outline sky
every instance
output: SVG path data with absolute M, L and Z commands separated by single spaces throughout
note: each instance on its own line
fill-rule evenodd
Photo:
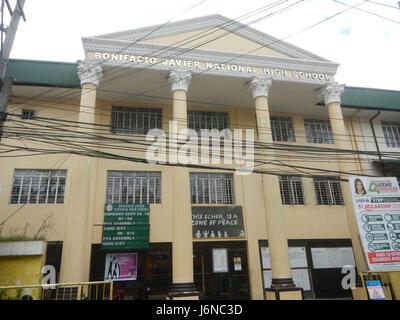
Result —
M 290 43 L 329 60 L 340 64 L 335 80 L 350 86 L 400 90 L 400 11 L 397 0 L 356 1 L 348 0 L 315 0 L 287 0 L 272 9 L 261 11 L 251 17 L 239 21 L 267 34 Z M 243 1 L 211 0 L 164 0 L 142 1 L 120 0 L 27 0 L 24 9 L 27 21 L 21 20 L 11 54 L 11 58 L 73 62 L 84 58 L 81 38 L 85 37 L 161 24 L 171 21 L 176 21 L 213 14 L 220 14 L 231 19 L 237 19 L 244 15 L 277 2 L 276 0 L 251 0 Z M 271 17 L 266 15 L 293 4 L 291 9 Z M 360 4 L 354 8 L 348 7 Z

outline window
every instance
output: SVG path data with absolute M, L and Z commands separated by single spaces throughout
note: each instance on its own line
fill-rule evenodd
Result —
M 219 174 L 197 173 L 190 173 L 191 197 L 193 204 L 234 204 L 234 198 L 233 175 L 229 174 Z
M 162 129 L 162 109 L 146 108 L 124 107 L 112 107 L 111 131 L 114 133 L 121 134 L 146 134 L 152 129 Z
M 198 111 L 188 110 L 188 128 L 194 130 L 198 133 L 200 133 L 202 129 L 209 129 L 207 130 L 216 129 L 219 131 L 230 128 L 229 121 L 229 114 L 225 112 L 212 112 Z
M 143 203 L 156 204 L 161 203 L 161 172 L 136 172 L 108 171 L 106 199 L 107 203 L 125 204 L 132 203 Z
M 308 119 L 304 119 L 307 142 L 311 143 L 330 144 L 334 144 L 334 140 L 331 127 L 329 120 L 320 120 Z
M 279 176 L 279 182 L 280 190 L 281 194 L 282 204 L 290 204 L 295 205 L 304 204 L 304 198 L 302 186 L 302 182 L 300 177 L 290 176 Z
M 14 175 L 10 204 L 60 204 L 64 203 L 64 199 L 66 179 L 66 170 L 15 170 Z
M 35 115 L 35 110 L 31 109 L 23 109 L 22 112 L 22 119 L 26 119 L 31 120 L 29 119 L 34 119 Z
M 400 148 L 400 123 L 398 122 L 390 122 L 382 121 L 381 123 L 383 131 L 386 144 L 387 147 Z
M 291 118 L 289 117 L 280 117 L 272 116 L 270 117 L 272 133 L 273 141 L 286 141 L 291 142 L 295 141 L 295 137 Z
M 320 205 L 343 205 L 344 203 L 342 191 L 340 182 L 338 177 L 315 177 L 314 180 L 315 192 L 316 190 L 317 203 Z

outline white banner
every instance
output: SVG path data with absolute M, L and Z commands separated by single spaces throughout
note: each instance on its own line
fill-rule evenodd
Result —
M 349 177 L 349 181 L 351 190 L 354 208 L 360 236 L 370 271 L 400 271 L 400 189 L 396 178 L 380 177 Z

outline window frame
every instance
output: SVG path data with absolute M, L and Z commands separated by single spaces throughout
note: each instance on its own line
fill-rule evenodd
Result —
M 279 176 L 279 184 L 281 199 L 283 205 L 305 205 L 305 200 L 303 184 L 301 177 L 297 176 L 292 176 L 286 175 L 284 176 Z M 287 188 L 288 196 L 284 194 L 284 182 L 288 183 L 287 184 Z
M 111 133 L 115 134 L 124 135 L 132 135 L 139 134 L 146 135 L 150 130 L 155 129 L 162 129 L 163 109 L 154 107 L 155 108 L 146 107 L 112 106 L 111 113 L 111 118 L 110 129 Z M 130 126 L 125 125 L 125 121 L 129 118 Z M 133 128 L 132 124 L 133 120 L 135 122 L 135 126 Z M 122 126 L 117 125 L 122 120 Z
M 313 177 L 314 188 L 315 192 L 316 200 L 318 205 L 345 205 L 343 191 L 340 179 L 339 177 L 323 177 L 317 176 L 319 177 Z M 324 195 L 319 196 L 319 193 L 322 193 L 324 190 L 328 192 Z M 339 191 L 337 198 L 335 195 L 336 190 Z M 323 184 L 323 189 L 319 186 Z M 337 190 L 334 188 L 338 188 Z
M 335 144 L 335 140 L 333 134 L 330 122 L 330 120 L 317 119 L 305 118 L 304 120 L 304 124 L 306 136 L 307 143 L 324 144 Z
M 273 141 L 284 142 L 294 142 L 296 141 L 292 118 L 291 117 L 281 116 L 270 116 L 270 119 L 271 129 Z M 283 134 L 284 131 L 287 131 L 286 134 Z M 278 135 L 278 131 L 280 131 L 280 134 Z M 280 139 L 277 138 L 280 137 Z M 278 125 L 279 127 L 276 126 Z
M 23 205 L 32 204 L 42 204 L 51 205 L 64 204 L 65 200 L 65 196 L 67 176 L 67 170 L 57 170 L 35 169 L 15 169 L 12 182 L 12 186 L 9 200 L 9 204 L 25 204 Z M 26 199 L 22 198 L 24 188 L 26 191 Z M 55 186 L 50 182 L 55 179 L 56 181 Z M 16 183 L 17 179 L 21 179 L 17 187 Z M 50 198 L 54 198 L 53 202 L 49 202 Z M 19 190 L 17 195 L 13 190 Z M 17 201 L 13 200 L 17 196 Z M 33 193 L 31 190 L 37 190 Z M 59 197 L 61 193 L 63 197 Z M 25 184 L 26 179 L 28 183 Z M 35 200 L 31 202 L 32 199 L 36 199 Z M 37 182 L 34 182 L 35 178 Z M 62 179 L 64 183 L 61 183 Z M 43 201 L 43 196 L 45 200 Z
M 381 125 L 386 145 L 389 148 L 400 148 L 400 122 L 388 121 L 381 121 Z
M 194 172 L 189 173 L 191 200 L 191 205 L 203 204 L 207 205 L 211 204 L 216 205 L 232 205 L 236 203 L 235 194 L 234 179 L 233 174 L 223 173 L 214 173 Z M 221 181 L 218 183 L 218 179 Z M 221 200 L 219 203 L 219 198 Z M 217 189 L 220 187 L 220 190 Z M 211 184 L 215 184 L 212 186 Z
M 152 204 L 162 204 L 162 171 L 133 171 L 107 170 L 106 193 L 106 203 L 115 204 L 145 203 Z M 118 194 L 119 201 L 115 201 L 116 191 Z M 109 184 L 111 178 L 113 182 L 111 186 Z M 118 185 L 116 185 L 116 180 L 120 179 Z M 153 186 L 153 190 L 150 191 L 151 186 Z M 153 201 L 150 200 L 152 195 Z M 111 194 L 109 192 L 111 187 Z M 132 184 L 128 183 L 132 181 Z M 147 186 L 143 185 L 147 183 Z M 115 174 L 115 176 L 111 175 Z M 114 190 L 118 189 L 118 191 Z

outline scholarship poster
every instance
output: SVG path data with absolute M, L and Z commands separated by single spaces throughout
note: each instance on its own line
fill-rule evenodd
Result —
M 349 177 L 350 186 L 356 218 L 361 240 L 370 271 L 400 271 L 400 192 L 398 183 L 396 178 L 380 177 Z
M 105 280 L 122 281 L 128 281 L 137 279 L 137 253 L 132 253 L 130 254 L 107 254 L 105 264 L 105 273 L 104 278 Z

